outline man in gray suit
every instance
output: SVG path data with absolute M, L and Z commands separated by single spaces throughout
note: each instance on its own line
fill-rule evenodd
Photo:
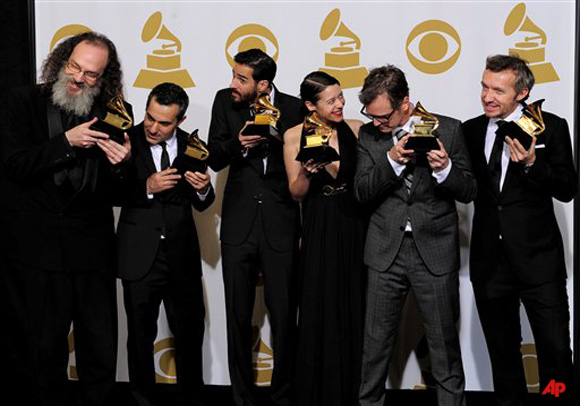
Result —
M 359 396 L 361 406 L 383 405 L 385 397 L 385 384 L 401 312 L 409 289 L 414 292 L 427 339 L 439 405 L 465 405 L 464 388 L 464 376 L 456 324 L 459 316 L 459 299 L 458 282 L 459 256 L 458 221 L 455 200 L 465 203 L 472 201 L 476 193 L 476 183 L 471 171 L 459 120 L 437 115 L 439 126 L 433 133 L 438 139 L 439 150 L 420 153 L 404 148 L 418 118 L 413 116 L 413 105 L 410 101 L 408 85 L 403 72 L 395 66 L 388 65 L 371 70 L 358 97 L 364 106 L 361 113 L 373 121 L 361 127 L 359 134 L 357 169 L 354 184 L 356 198 L 372 210 L 365 248 L 364 259 L 368 269 L 367 304 L 365 324 L 361 386 Z

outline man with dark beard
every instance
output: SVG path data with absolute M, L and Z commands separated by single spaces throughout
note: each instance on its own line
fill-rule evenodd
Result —
M 298 205 L 290 196 L 282 151 L 283 143 L 276 140 L 268 141 L 259 135 L 242 135 L 243 131 L 251 120 L 251 107 L 259 94 L 268 93 L 274 105 L 282 113 L 277 125 L 280 134 L 302 121 L 302 102 L 298 99 L 280 92 L 272 83 L 276 73 L 276 62 L 260 49 L 251 49 L 237 54 L 234 58 L 233 76 L 229 88 L 218 91 L 214 100 L 209 134 L 210 166 L 215 172 L 229 166 L 228 180 L 224 193 L 220 238 L 222 251 L 222 263 L 226 302 L 229 367 L 235 406 L 256 406 L 256 400 L 253 392 L 254 376 L 252 368 L 252 328 L 251 324 L 258 270 L 262 271 L 264 283 L 265 301 L 269 311 L 273 339 L 274 365 L 271 386 L 271 397 L 275 406 L 290 405 L 291 354 L 291 339 L 296 317 L 292 302 L 292 273 L 297 246 L 299 220 Z
M 33 378 L 31 391 L 37 405 L 66 405 L 68 400 L 67 369 L 69 354 L 68 339 L 72 321 L 74 325 L 74 347 L 81 405 L 104 405 L 115 381 L 117 336 L 115 279 L 112 271 L 114 232 L 112 205 L 116 190 L 124 185 L 124 162 L 130 158 L 130 144 L 126 134 L 123 145 L 112 141 L 107 134 L 89 129 L 97 116 L 101 116 L 107 102 L 117 95 L 122 95 L 121 71 L 114 44 L 103 35 L 90 32 L 66 39 L 48 56 L 43 65 L 40 85 L 17 89 L 11 93 L 0 126 L 1 152 L 6 177 L 18 192 L 18 229 L 14 230 L 16 267 L 24 282 L 24 300 L 27 319 L 29 358 Z

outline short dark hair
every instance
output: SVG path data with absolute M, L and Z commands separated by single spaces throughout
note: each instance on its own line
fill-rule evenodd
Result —
M 324 91 L 329 86 L 340 84 L 340 82 L 334 77 L 325 72 L 319 71 L 315 71 L 308 74 L 303 80 L 300 86 L 300 97 L 304 102 L 308 101 L 314 104 L 320 99 L 320 93 Z
M 381 67 L 373 68 L 365 79 L 363 86 L 359 94 L 359 100 L 365 106 L 369 104 L 379 96 L 383 94 L 387 96 L 393 109 L 397 109 L 401 106 L 403 99 L 409 95 L 409 89 L 404 72 L 394 65 L 389 64 Z
M 521 93 L 525 89 L 531 91 L 535 83 L 535 79 L 531 70 L 528 66 L 525 60 L 514 54 L 507 55 L 497 54 L 499 55 L 488 56 L 486 60 L 486 70 L 493 72 L 500 72 L 506 70 L 512 70 L 516 76 L 514 87 L 517 93 Z
M 179 107 L 179 111 L 177 117 L 178 122 L 185 116 L 189 103 L 189 99 L 187 94 L 183 88 L 173 83 L 167 82 L 156 85 L 149 94 L 147 100 L 146 108 L 148 108 L 152 98 L 155 98 L 156 102 L 163 106 L 169 106 L 176 103 Z
M 64 68 L 76 46 L 85 41 L 94 46 L 102 47 L 108 50 L 108 61 L 105 69 L 102 75 L 99 79 L 101 88 L 101 91 L 98 97 L 101 104 L 104 105 L 118 95 L 123 95 L 122 74 L 120 63 L 115 45 L 105 35 L 92 31 L 73 36 L 61 42 L 47 57 L 43 63 L 41 70 L 41 86 L 46 89 L 52 89 L 53 84 L 57 81 L 59 72 Z
M 270 83 L 268 84 L 271 85 L 276 75 L 277 67 L 275 61 L 267 54 L 258 48 L 254 48 L 246 51 L 242 51 L 235 55 L 234 60 L 236 63 L 248 66 L 252 68 L 253 72 L 252 76 L 255 81 L 266 80 Z

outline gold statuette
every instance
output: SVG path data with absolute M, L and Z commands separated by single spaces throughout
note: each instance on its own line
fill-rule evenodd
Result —
M 242 133 L 244 135 L 259 135 L 263 137 L 275 138 L 282 142 L 282 137 L 277 128 L 277 122 L 280 118 L 281 114 L 279 109 L 272 104 L 269 94 L 263 92 L 257 99 L 253 106 L 255 114 L 254 117 L 254 123 L 247 126 Z
M 339 160 L 339 156 L 335 149 L 329 145 L 333 130 L 331 126 L 322 121 L 315 112 L 306 116 L 303 125 L 300 148 L 299 154 L 297 155 L 296 160 L 306 162 L 312 159 L 316 162 L 330 162 Z
M 198 129 L 197 129 L 187 136 L 186 142 L 187 144 L 185 150 L 176 157 L 172 166 L 182 173 L 187 171 L 205 173 L 208 165 L 207 161 L 209 157 L 209 151 L 206 145 L 198 136 Z
M 419 101 L 417 103 L 410 117 L 418 118 L 413 127 L 413 131 L 405 145 L 405 149 L 412 150 L 416 152 L 426 152 L 432 150 L 439 150 L 440 148 L 436 136 L 432 133 L 439 127 L 439 120 L 432 114 L 425 109 Z
M 498 128 L 497 135 L 508 136 L 513 139 L 517 139 L 523 147 L 527 150 L 530 148 L 533 138 L 534 139 L 545 130 L 545 124 L 542 115 L 541 106 L 545 99 L 541 99 L 530 104 L 524 105 L 521 118 L 516 121 L 510 121 Z
M 124 134 L 128 129 L 132 127 L 133 123 L 131 116 L 126 109 L 121 94 L 115 97 L 108 103 L 104 118 L 99 118 L 90 128 L 97 131 L 103 132 L 109 135 L 110 139 L 120 144 L 124 143 Z

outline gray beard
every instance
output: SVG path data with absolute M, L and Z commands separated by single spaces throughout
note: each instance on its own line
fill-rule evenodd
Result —
M 84 82 L 82 91 L 78 95 L 72 96 L 69 93 L 67 87 L 67 83 L 74 80 L 73 78 L 65 74 L 63 69 L 58 73 L 58 78 L 52 87 L 52 102 L 66 112 L 71 113 L 77 116 L 87 116 L 91 110 L 95 98 L 100 92 L 100 86 L 90 87 L 85 84 Z

